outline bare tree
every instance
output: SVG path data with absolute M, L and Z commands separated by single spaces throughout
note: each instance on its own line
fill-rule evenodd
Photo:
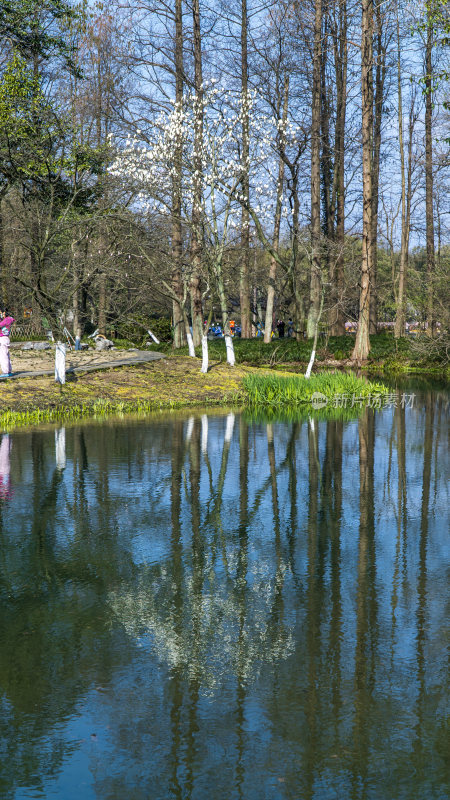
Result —
M 321 76 L 322 54 L 322 0 L 315 0 L 313 67 L 312 98 L 311 143 L 311 245 L 312 249 L 311 264 L 310 305 L 307 323 L 307 335 L 309 339 L 314 337 L 318 319 L 320 302 L 321 264 L 320 242 L 321 238 L 320 207 L 320 160 L 321 106 Z
M 433 65 L 432 60 L 434 29 L 432 7 L 432 1 L 426 2 L 426 33 L 425 56 L 425 156 L 425 190 L 426 234 L 427 268 L 427 335 L 431 337 L 435 331 L 434 305 L 433 294 L 435 271 L 435 253 L 434 230 L 433 201 L 433 151 L 432 134 L 433 90 Z
M 193 22 L 194 83 L 195 95 L 195 115 L 194 148 L 193 159 L 194 159 L 192 216 L 191 239 L 191 277 L 190 281 L 192 322 L 194 345 L 199 346 L 202 340 L 203 324 L 202 294 L 201 287 L 202 255 L 202 231 L 201 227 L 202 213 L 202 158 L 203 136 L 203 98 L 204 94 L 203 80 L 202 50 L 199 0 L 193 0 L 192 8 Z
M 331 29 L 333 43 L 336 91 L 336 114 L 334 147 L 333 206 L 336 215 L 335 232 L 334 236 L 338 255 L 335 261 L 331 261 L 330 266 L 329 278 L 331 285 L 331 307 L 329 315 L 330 331 L 332 335 L 341 335 L 345 333 L 345 320 L 342 299 L 344 288 L 344 256 L 345 234 L 345 131 L 347 96 L 348 51 L 347 34 L 348 25 L 346 0 L 337 0 L 337 15 L 332 18 Z
M 173 261 L 172 278 L 172 289 L 178 300 L 172 300 L 173 328 L 173 343 L 175 348 L 179 348 L 185 342 L 184 329 L 183 299 L 182 257 L 183 253 L 182 236 L 182 143 L 179 142 L 174 155 L 174 167 L 172 205 L 172 257 Z M 182 0 L 175 0 L 174 64 L 175 68 L 175 97 L 177 108 L 181 108 L 183 93 L 183 35 L 182 12 Z
M 243 111 L 242 132 L 242 170 L 243 174 L 242 189 L 245 201 L 242 207 L 241 226 L 241 243 L 240 296 L 241 330 L 242 338 L 251 338 L 249 269 L 250 255 L 250 220 L 248 209 L 250 187 L 249 182 L 250 133 L 249 124 L 248 97 L 248 23 L 247 0 L 241 0 L 241 86 Z
M 408 261 L 411 218 L 412 186 L 412 159 L 413 135 L 415 119 L 415 100 L 414 93 L 411 99 L 408 132 L 407 165 L 405 167 L 405 154 L 403 124 L 403 104 L 401 50 L 400 23 L 397 4 L 397 73 L 398 95 L 398 120 L 401 180 L 401 241 L 398 283 L 398 291 L 396 301 L 396 313 L 394 333 L 396 339 L 405 335 L 406 309 L 406 294 Z
M 373 118 L 373 84 L 372 79 L 373 57 L 373 6 L 371 0 L 362 0 L 361 53 L 362 105 L 362 139 L 363 161 L 363 215 L 362 256 L 360 282 L 360 291 L 358 325 L 355 344 L 352 356 L 354 360 L 363 360 L 367 358 L 370 349 L 369 330 L 370 290 L 370 277 L 373 271 L 372 225 L 373 213 L 372 186 L 372 140 Z

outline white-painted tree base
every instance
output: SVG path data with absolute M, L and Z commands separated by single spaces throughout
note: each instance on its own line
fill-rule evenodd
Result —
M 225 340 L 227 359 L 227 363 L 231 366 L 235 366 L 235 356 L 233 342 L 232 337 L 228 335 L 225 335 Z
M 196 357 L 192 334 L 191 333 L 189 328 L 187 328 L 186 331 L 186 335 L 188 346 L 189 356 L 193 358 L 195 358 Z
M 202 346 L 202 360 L 201 373 L 207 373 L 209 364 L 208 351 L 208 342 L 207 335 L 203 333 L 201 342 Z
M 315 358 L 315 351 L 313 348 L 311 355 L 309 363 L 304 377 L 309 380 L 311 373 Z
M 66 345 L 58 341 L 56 345 L 55 356 L 55 381 L 61 384 L 65 384 L 66 376 Z

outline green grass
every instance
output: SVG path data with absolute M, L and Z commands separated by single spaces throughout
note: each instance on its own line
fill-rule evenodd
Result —
M 276 364 L 301 361 L 306 363 L 309 359 L 312 347 L 312 343 L 306 340 L 300 342 L 290 339 L 274 339 L 270 344 L 264 344 L 263 339 L 252 339 L 248 340 L 236 338 L 234 344 L 236 363 L 246 364 L 252 366 L 275 366 Z M 210 361 L 224 361 L 226 357 L 225 344 L 223 339 L 215 339 L 208 342 Z M 188 355 L 187 346 L 173 351 L 172 344 L 163 343 L 159 345 L 152 345 L 150 349 L 175 355 Z M 196 355 L 201 357 L 201 348 L 196 348 Z M 351 340 L 346 344 L 351 345 Z
M 415 339 L 409 338 L 395 339 L 392 333 L 382 333 L 370 337 L 371 345 L 367 368 L 394 374 L 405 372 L 428 371 L 441 372 L 446 367 L 436 356 L 422 357 L 417 355 Z M 308 364 L 312 348 L 312 342 L 305 339 L 299 342 L 292 339 L 273 339 L 268 345 L 261 339 L 244 340 L 236 338 L 234 342 L 236 363 L 249 365 L 275 368 L 280 365 L 292 365 L 294 372 L 295 366 Z M 316 360 L 318 368 L 320 363 L 329 360 L 343 361 L 351 357 L 355 339 L 352 334 L 336 337 L 320 338 L 318 342 Z M 211 361 L 226 361 L 225 347 L 223 339 L 216 339 L 209 342 L 209 356 Z M 174 351 L 171 343 L 162 343 L 149 348 L 171 355 L 188 355 L 187 346 Z M 201 352 L 199 347 L 195 353 L 201 358 Z
M 370 397 L 378 397 L 388 393 L 388 388 L 380 383 L 368 381 L 351 374 L 330 372 L 314 375 L 308 380 L 301 376 L 251 375 L 244 377 L 243 386 L 247 396 L 247 403 L 252 407 L 269 407 L 273 408 L 294 407 L 306 404 L 310 404 L 314 393 L 321 393 L 330 401 L 338 395 L 345 395 L 366 400 Z
M 244 363 L 254 366 L 270 366 L 283 363 L 298 362 L 308 363 L 312 347 L 312 340 L 303 340 L 298 342 L 293 339 L 273 339 L 269 344 L 265 344 L 262 338 L 246 340 L 235 338 L 234 343 L 236 363 Z M 370 360 L 379 360 L 393 357 L 402 359 L 411 357 L 411 343 L 408 339 L 396 340 L 389 334 L 379 334 L 371 337 L 371 347 Z M 338 337 L 320 338 L 317 345 L 318 359 L 331 359 L 342 360 L 350 358 L 355 342 L 354 335 L 345 335 Z M 216 339 L 209 342 L 209 352 L 211 360 L 225 360 L 225 347 L 223 339 Z M 170 343 L 161 343 L 161 345 L 152 345 L 152 349 L 174 354 L 188 355 L 187 347 L 174 351 Z M 201 355 L 199 347 L 196 354 Z
M 169 409 L 185 408 L 186 403 L 171 402 L 163 404 L 153 401 L 112 401 L 100 398 L 93 403 L 83 403 L 44 409 L 38 408 L 22 411 L 16 411 L 10 410 L 0 413 L 0 429 L 7 430 L 17 427 L 27 426 L 45 423 L 74 421 L 89 417 L 96 419 L 102 419 L 113 415 L 130 414 L 146 414 L 163 409 Z

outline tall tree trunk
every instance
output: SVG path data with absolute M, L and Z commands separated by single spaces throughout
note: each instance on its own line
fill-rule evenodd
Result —
M 377 265 L 378 212 L 379 198 L 379 182 L 381 139 L 381 129 L 386 68 L 385 64 L 386 56 L 386 47 L 383 41 L 383 25 L 381 3 L 376 3 L 376 32 L 377 52 L 375 78 L 374 116 L 373 135 L 372 185 L 372 230 L 371 234 L 372 262 L 372 269 L 370 277 L 370 291 L 369 334 L 377 334 L 378 312 Z
M 191 243 L 191 253 L 192 271 L 190 288 L 191 294 L 191 309 L 194 345 L 200 347 L 203 329 L 202 316 L 201 275 L 202 249 L 202 232 L 201 227 L 202 205 L 202 159 L 203 137 L 203 95 L 202 56 L 200 18 L 199 0 L 193 0 L 193 7 L 194 77 L 195 93 L 194 149 L 193 160 L 194 171 Z
M 373 268 L 372 258 L 373 250 L 371 245 L 372 239 L 372 167 L 371 163 L 372 147 L 373 97 L 372 69 L 373 63 L 373 9 L 372 0 L 362 0 L 361 70 L 362 78 L 362 129 L 363 171 L 363 219 L 362 252 L 358 327 L 352 357 L 357 360 L 365 360 L 370 352 L 369 325 L 370 279 Z
M 298 173 L 292 175 L 293 220 L 292 260 L 290 271 L 290 279 L 294 301 L 294 309 L 295 337 L 297 341 L 303 340 L 305 327 L 305 313 L 304 300 L 299 283 L 298 266 L 299 232 L 299 219 L 300 207 L 298 193 Z
M 73 320 L 73 335 L 75 339 L 77 337 L 81 338 L 80 317 L 79 309 L 80 289 L 79 271 L 78 264 L 76 243 L 73 238 L 71 245 L 72 270 L 73 282 L 72 306 Z
M 233 367 L 235 363 L 233 340 L 231 334 L 230 325 L 224 281 L 223 277 L 222 264 L 218 261 L 215 265 L 215 271 L 222 321 L 222 327 L 224 334 L 226 348 L 227 362 Z
M 41 290 L 43 278 L 39 256 L 39 236 L 38 223 L 35 218 L 31 223 L 30 230 L 30 253 L 29 257 L 30 275 L 30 280 L 32 288 L 32 295 L 31 299 L 33 323 L 37 331 L 42 328 L 42 319 L 44 308 L 46 311 L 46 306 L 43 301 Z M 55 321 L 51 318 L 47 318 L 48 324 L 53 329 Z
M 333 190 L 333 161 L 330 134 L 331 107 L 330 98 L 330 90 L 327 80 L 327 65 L 329 45 L 329 15 L 325 6 L 324 23 L 324 29 L 322 49 L 321 74 L 321 164 L 323 208 L 323 232 L 326 238 L 325 246 L 328 274 L 331 274 L 334 255 L 333 248 L 335 229 L 335 196 Z
M 397 304 L 394 332 L 395 338 L 403 337 L 405 333 L 406 311 L 406 289 L 410 227 L 412 163 L 412 142 L 414 123 L 414 100 L 412 100 L 409 121 L 407 178 L 405 174 L 405 162 L 403 128 L 403 111 L 401 75 L 400 38 L 400 28 L 397 8 L 397 69 L 398 91 L 398 118 L 400 157 L 401 180 L 401 243 L 399 273 Z
M 174 167 L 172 207 L 172 289 L 178 299 L 173 301 L 173 329 L 174 333 L 173 344 L 174 348 L 179 348 L 185 343 L 183 314 L 182 245 L 181 201 L 182 171 L 182 144 L 180 140 L 176 149 L 174 160 Z M 182 0 L 175 0 L 175 38 L 174 42 L 175 58 L 175 95 L 177 112 L 181 110 L 183 94 L 183 40 L 182 17 Z
M 0 197 L 0 274 L 1 286 L 0 301 L 2 305 L 2 310 L 7 309 L 8 307 L 8 273 L 4 259 L 3 236 L 3 217 L 2 200 Z
M 282 156 L 282 152 L 285 145 L 284 129 L 287 121 L 289 92 L 289 77 L 287 74 L 284 79 L 283 98 L 283 110 L 282 114 L 283 130 L 280 136 L 280 153 L 278 170 L 277 191 L 273 238 L 273 248 L 276 252 L 279 247 L 280 230 L 281 220 L 284 173 L 284 161 Z M 264 340 L 265 343 L 270 343 L 272 330 L 274 300 L 275 294 L 275 284 L 277 263 L 275 257 L 271 256 L 269 272 L 269 281 L 267 293 L 267 299 L 265 319 Z
M 322 0 L 315 0 L 314 42 L 313 61 L 312 106 L 311 139 L 311 264 L 310 305 L 307 323 L 307 338 L 313 338 L 316 328 L 320 302 L 320 267 L 321 263 L 320 252 L 320 237 L 321 233 L 320 218 L 320 137 L 321 115 L 321 73 L 322 51 Z
M 339 336 L 345 334 L 345 316 L 342 302 L 344 290 L 344 258 L 345 236 L 345 132 L 347 85 L 348 48 L 347 41 L 347 9 L 346 0 L 338 3 L 338 22 L 333 32 L 335 72 L 336 80 L 336 95 L 335 154 L 333 182 L 334 205 L 336 217 L 335 240 L 335 256 L 330 266 L 329 278 L 331 285 L 331 307 L 329 315 L 329 323 L 331 335 Z
M 74 286 L 72 300 L 73 326 L 73 334 L 74 338 L 81 338 L 80 316 L 79 313 L 79 291 L 77 279 L 76 269 L 74 267 Z
M 329 9 L 325 6 L 324 25 L 324 30 L 322 50 L 321 79 L 321 121 L 320 119 L 322 153 L 321 164 L 322 178 L 323 232 L 325 236 L 325 247 L 327 272 L 332 285 L 334 281 L 334 265 L 336 256 L 334 243 L 335 238 L 336 206 L 335 202 L 336 196 L 334 189 L 334 167 L 337 159 L 333 157 L 330 135 L 330 129 L 332 106 L 330 95 L 331 91 L 327 78 L 327 64 L 329 52 L 330 28 Z M 332 288 L 330 299 L 334 299 L 334 293 Z
M 247 207 L 249 202 L 249 138 L 250 134 L 249 126 L 248 91 L 248 27 L 247 0 L 242 0 L 241 5 L 241 91 L 242 113 L 242 164 L 243 168 L 242 191 L 246 204 L 242 207 L 241 224 L 241 254 L 240 287 L 241 338 L 251 338 L 250 301 L 250 286 L 249 282 L 250 260 L 250 238 L 249 215 Z
M 426 196 L 426 235 L 427 269 L 427 336 L 433 336 L 435 327 L 434 312 L 433 287 L 435 268 L 434 225 L 433 214 L 433 162 L 432 139 L 432 123 L 433 89 L 432 82 L 433 74 L 432 57 L 433 35 L 433 26 L 429 4 L 427 4 L 427 32 L 425 58 L 425 174 Z
M 105 272 L 101 272 L 99 276 L 99 295 L 98 318 L 98 327 L 99 333 L 105 336 L 106 334 L 106 325 L 107 303 L 107 285 L 106 287 L 107 280 Z

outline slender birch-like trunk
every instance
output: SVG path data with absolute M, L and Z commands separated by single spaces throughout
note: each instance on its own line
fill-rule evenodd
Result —
M 280 153 L 278 169 L 277 192 L 274 222 L 273 241 L 273 248 L 276 252 L 279 247 L 280 230 L 281 220 L 284 171 L 284 161 L 282 156 L 282 152 L 285 144 L 284 132 L 287 120 L 289 93 L 289 77 L 287 74 L 284 79 L 283 98 L 283 108 L 282 117 L 283 127 L 280 136 Z M 275 290 L 275 286 L 277 263 L 272 254 L 270 263 L 265 320 L 264 337 L 264 343 L 270 343 L 271 339 Z
M 329 15 L 325 7 L 322 42 L 321 77 L 321 163 L 323 219 L 322 228 L 327 238 L 325 244 L 326 258 L 329 271 L 333 253 L 334 230 L 335 220 L 335 209 L 333 187 L 333 157 L 330 138 L 330 124 L 332 109 L 330 99 L 331 94 L 329 83 L 327 79 L 327 65 L 329 54 L 329 40 L 330 36 L 329 25 Z
M 179 141 L 175 150 L 174 161 L 174 173 L 172 191 L 172 212 L 171 216 L 172 226 L 172 289 L 177 299 L 172 301 L 173 328 L 173 348 L 180 348 L 185 342 L 183 313 L 182 248 L 181 196 L 182 186 L 182 142 Z M 182 0 L 175 0 L 175 36 L 174 40 L 175 62 L 175 97 L 177 110 L 181 110 L 183 93 L 183 40 L 182 17 Z
M 80 309 L 80 279 L 75 238 L 72 239 L 71 246 L 71 259 L 73 287 L 72 301 L 73 323 L 72 329 L 74 338 L 81 338 Z
M 188 317 L 183 307 L 183 316 L 185 332 L 186 339 L 188 346 L 189 357 L 196 358 L 195 349 L 194 345 L 193 338 L 190 327 Z
M 202 349 L 202 362 L 201 373 L 208 373 L 209 363 L 208 340 L 208 332 L 211 324 L 212 314 L 212 306 L 210 312 L 207 319 L 204 324 L 202 334 L 202 339 L 201 343 Z
M 190 283 L 192 324 L 194 345 L 198 347 L 201 343 L 203 329 L 201 283 L 202 243 L 201 223 L 202 207 L 202 186 L 203 168 L 202 161 L 203 139 L 203 95 L 202 54 L 199 0 L 193 0 L 192 10 L 193 16 L 194 66 L 195 99 L 194 142 L 193 167 L 194 165 L 191 247 L 192 274 Z
M 202 349 L 202 362 L 201 373 L 208 373 L 209 359 L 208 346 L 207 331 L 203 331 L 202 336 L 202 343 L 201 341 Z
M 307 323 L 307 338 L 313 338 L 319 310 L 320 298 L 320 267 L 321 263 L 320 252 L 320 239 L 321 235 L 320 218 L 320 137 L 321 115 L 321 72 L 322 50 L 322 0 L 315 0 L 314 42 L 313 61 L 312 106 L 311 139 L 311 250 L 310 306 Z
M 399 273 L 397 304 L 394 332 L 395 339 L 404 336 L 405 332 L 405 309 L 404 296 L 406 265 L 407 256 L 406 205 L 406 190 L 404 144 L 403 135 L 403 110 L 401 76 L 400 35 L 398 12 L 397 6 L 397 56 L 398 110 L 398 124 L 400 159 L 401 185 L 401 243 Z
M 334 203 L 336 211 L 336 228 L 335 233 L 336 257 L 332 264 L 329 276 L 331 284 L 331 297 L 332 303 L 329 318 L 329 322 L 331 335 L 337 336 L 345 334 L 345 318 L 342 303 L 344 288 L 344 259 L 345 237 L 345 132 L 347 89 L 348 54 L 347 35 L 347 7 L 346 0 L 338 3 L 338 27 L 335 31 L 334 38 L 334 52 L 336 83 L 336 112 L 335 135 L 334 197 Z
M 362 256 L 360 282 L 359 314 L 355 345 L 352 356 L 356 360 L 365 360 L 368 356 L 370 350 L 369 327 L 370 279 L 373 268 L 372 260 L 373 250 L 371 245 L 372 239 L 372 166 L 371 162 L 372 148 L 373 96 L 372 70 L 373 64 L 373 7 L 372 0 L 362 0 L 361 68 L 362 86 L 362 118 L 363 182 L 363 215 Z
M 99 294 L 98 317 L 98 329 L 100 334 L 104 336 L 106 335 L 106 326 L 107 304 L 107 278 L 105 273 L 101 271 L 99 278 Z
M 395 339 L 405 336 L 406 308 L 406 290 L 410 226 L 412 159 L 412 144 L 414 121 L 414 102 L 412 100 L 409 121 L 407 177 L 405 173 L 405 164 L 403 122 L 403 112 L 401 72 L 400 26 L 397 7 L 397 70 L 398 92 L 398 119 L 400 158 L 401 181 L 401 243 L 398 288 L 396 316 L 394 330 Z
M 231 366 L 235 366 L 235 358 L 233 342 L 231 334 L 225 289 L 222 269 L 222 265 L 218 262 L 215 266 L 215 272 L 217 284 L 217 289 L 218 293 L 222 319 L 222 327 L 223 327 L 226 350 L 227 361 Z
M 4 258 L 3 237 L 3 219 L 2 198 L 0 195 L 0 269 L 1 289 L 0 300 L 2 304 L 2 308 L 4 309 L 8 308 L 8 272 Z
M 249 201 L 249 164 L 250 142 L 248 96 L 248 25 L 247 0 L 241 0 L 241 87 L 242 109 L 242 193 L 245 199 L 241 214 L 241 253 L 240 288 L 241 338 L 251 338 L 250 301 L 250 284 L 249 280 L 250 264 L 250 234 L 248 205 Z
M 372 222 L 371 243 L 372 253 L 371 257 L 372 267 L 370 278 L 369 334 L 377 334 L 378 314 L 377 260 L 379 186 L 380 159 L 381 145 L 381 133 L 386 66 L 386 47 L 383 40 L 383 24 L 381 3 L 377 2 L 375 6 L 377 55 L 376 60 L 374 110 L 372 160 Z
M 297 341 L 302 341 L 304 337 L 305 321 L 305 314 L 304 299 L 299 285 L 297 268 L 298 262 L 299 238 L 299 219 L 300 209 L 298 193 L 298 176 L 296 175 L 292 180 L 293 185 L 292 189 L 293 197 L 293 230 L 292 253 L 292 266 L 290 275 L 295 307 L 295 312 L 294 316 L 295 322 L 295 337 Z
M 435 328 L 434 311 L 433 288 L 435 270 L 434 222 L 433 217 L 433 164 L 432 131 L 433 87 L 432 83 L 433 77 L 432 52 L 433 40 L 433 24 L 429 5 L 427 2 L 427 27 L 425 57 L 425 184 L 426 240 L 427 262 L 427 328 L 426 332 L 429 337 L 433 337 Z
M 320 306 L 314 334 L 313 345 L 311 355 L 304 378 L 308 379 L 310 378 L 315 359 L 317 345 L 319 325 L 320 320 L 323 308 L 324 296 L 324 291 L 322 291 Z

